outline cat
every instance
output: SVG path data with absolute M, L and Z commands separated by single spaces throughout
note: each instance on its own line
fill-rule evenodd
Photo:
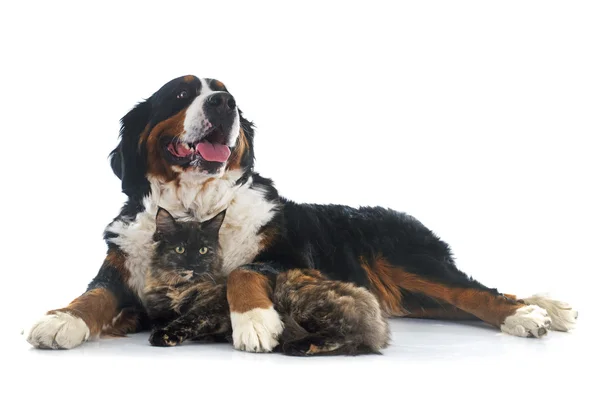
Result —
M 221 212 L 211 219 L 202 223 L 178 221 L 165 209 L 159 208 L 156 218 L 156 230 L 154 236 L 154 251 L 144 293 L 144 303 L 154 327 L 149 339 L 153 346 L 174 346 L 187 340 L 230 341 L 232 330 L 226 288 L 227 278 L 220 273 L 221 261 L 218 233 L 224 219 L 226 211 Z M 308 269 L 296 269 L 264 272 L 272 285 L 274 307 L 283 319 L 284 328 L 277 351 L 295 356 L 378 353 L 389 344 L 389 329 L 375 296 L 365 289 L 349 283 L 329 280 L 316 270 Z
M 149 317 L 155 328 L 150 337 L 150 344 L 160 346 L 173 345 L 195 337 L 199 339 L 222 338 L 231 333 L 230 317 L 226 291 L 226 277 L 219 275 L 221 264 L 218 242 L 218 233 L 225 215 L 225 210 L 206 222 L 177 222 L 166 209 L 159 208 L 156 218 L 156 227 L 154 235 L 154 248 L 144 291 L 144 304 Z

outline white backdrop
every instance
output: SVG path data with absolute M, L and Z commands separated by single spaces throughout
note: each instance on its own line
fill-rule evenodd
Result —
M 600 58 L 600 16 L 598 2 L 508 1 L 491 3 L 479 1 L 325 3 L 192 2 L 71 4 L 56 2 L 2 4 L 0 29 L 3 49 L 0 81 L 3 142 L 2 236 L 3 312 L 10 313 L 5 331 L 16 333 L 27 319 L 64 305 L 81 293 L 100 267 L 106 249 L 101 235 L 124 201 L 106 158 L 116 144 L 120 117 L 170 79 L 185 74 L 217 78 L 225 83 L 248 118 L 256 123 L 256 170 L 274 179 L 281 194 L 297 201 L 359 205 L 383 205 L 413 214 L 452 245 L 460 268 L 487 285 L 522 296 L 545 290 L 582 308 L 582 316 L 591 316 L 598 283 L 599 216 Z

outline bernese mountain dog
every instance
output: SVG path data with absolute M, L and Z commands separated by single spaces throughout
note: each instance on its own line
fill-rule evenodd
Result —
M 148 269 L 158 206 L 164 208 L 177 218 L 204 221 L 227 209 L 220 236 L 231 316 L 234 348 L 252 352 L 270 352 L 277 346 L 283 325 L 272 303 L 273 291 L 267 276 L 287 270 L 314 268 L 330 279 L 352 282 L 368 289 L 376 296 L 386 316 L 456 320 L 479 319 L 509 334 L 524 337 L 542 337 L 550 330 L 567 331 L 574 326 L 577 313 L 567 304 L 541 296 L 522 299 L 484 286 L 457 268 L 448 245 L 416 219 L 404 213 L 379 207 L 352 208 L 340 205 L 298 204 L 279 195 L 272 181 L 254 171 L 253 124 L 244 118 L 234 98 L 221 81 L 187 75 L 168 82 L 146 100 L 138 104 L 122 118 L 119 143 L 110 156 L 112 169 L 121 182 L 127 200 L 118 216 L 107 227 L 104 234 L 108 249 L 105 261 L 85 292 L 66 307 L 49 311 L 29 329 L 26 340 L 37 348 L 70 349 L 102 333 L 126 334 L 149 327 L 142 300 L 145 275 Z

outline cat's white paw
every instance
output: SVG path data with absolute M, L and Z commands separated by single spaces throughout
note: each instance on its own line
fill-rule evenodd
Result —
M 546 335 L 552 324 L 551 318 L 548 314 L 546 310 L 536 305 L 527 305 L 516 310 L 515 313 L 505 319 L 504 323 L 500 327 L 503 332 L 513 335 L 523 337 L 534 337 L 539 338 Z
M 90 330 L 83 320 L 68 313 L 62 312 L 56 312 L 56 313 L 45 315 L 32 326 L 26 334 L 27 341 L 36 348 L 65 349 L 70 349 L 79 345 L 88 339 L 90 335 Z
M 233 344 L 236 349 L 251 352 L 271 352 L 278 344 L 278 338 L 283 330 L 283 326 L 278 313 L 271 307 L 266 309 L 256 308 L 243 313 L 231 312 L 231 317 L 233 333 Z
M 536 305 L 546 310 L 552 321 L 551 330 L 567 332 L 568 331 L 575 328 L 577 317 L 578 319 L 578 312 L 572 308 L 569 304 L 561 301 L 551 299 L 549 296 L 542 294 L 537 294 L 524 300 L 526 303 Z

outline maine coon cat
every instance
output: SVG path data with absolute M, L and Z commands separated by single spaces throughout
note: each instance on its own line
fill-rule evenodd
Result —
M 145 289 L 144 302 L 150 318 L 155 326 L 150 337 L 150 344 L 157 346 L 173 346 L 189 340 L 231 341 L 231 325 L 226 286 L 227 278 L 220 274 L 221 258 L 219 251 L 219 231 L 225 216 L 225 210 L 206 222 L 188 222 L 175 220 L 167 210 L 160 208 L 157 212 L 154 251 Z M 367 290 L 349 283 L 327 280 L 317 270 L 303 269 L 273 271 L 266 275 L 272 286 L 274 307 L 283 318 L 284 330 L 277 350 L 289 355 L 342 354 L 354 354 L 376 352 L 387 346 L 389 339 L 389 330 L 376 298 Z

